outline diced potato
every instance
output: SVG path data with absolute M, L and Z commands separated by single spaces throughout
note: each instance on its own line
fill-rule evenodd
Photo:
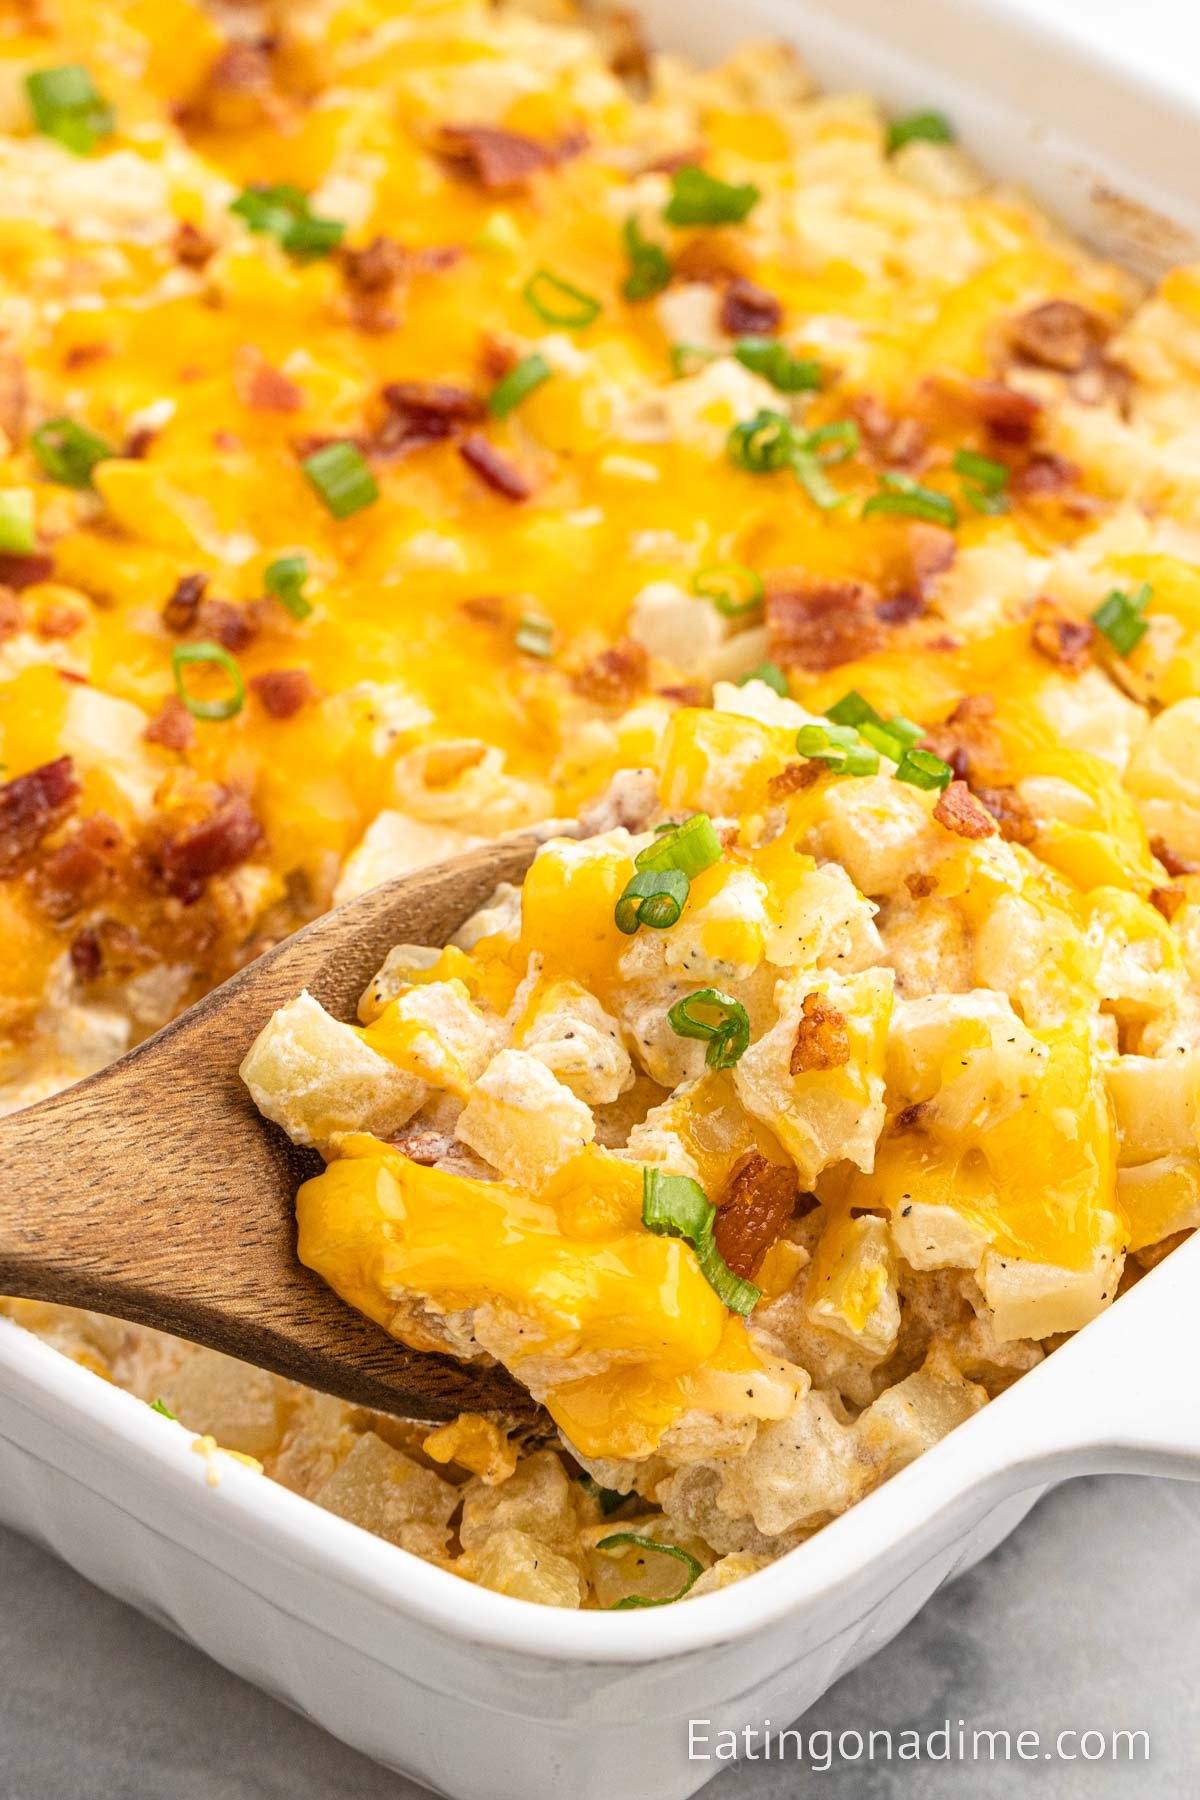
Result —
M 493 1048 L 494 1032 L 478 1009 L 471 1002 L 465 985 L 458 979 L 420 984 L 399 995 L 363 1033 L 364 1042 L 406 1075 L 465 1098 L 469 1086 L 485 1069 Z
M 1144 1163 L 1159 1157 L 1193 1155 L 1200 1147 L 1200 1051 L 1179 1049 L 1160 1057 L 1122 1056 L 1106 1071 L 1109 1092 L 1116 1115 L 1120 1142 L 1119 1161 L 1122 1166 Z
M 767 930 L 766 890 L 763 882 L 753 871 L 720 865 L 693 884 L 697 890 L 707 880 L 712 890 L 706 895 L 701 891 L 695 892 L 680 920 L 666 935 L 664 960 L 668 969 L 694 982 L 706 984 L 735 982 L 748 979 L 762 960 Z
M 986 1390 L 961 1378 L 947 1378 L 925 1366 L 886 1390 L 858 1418 L 855 1429 L 862 1452 L 886 1465 L 888 1474 L 916 1458 L 986 1403 Z
M 629 622 L 629 634 L 655 657 L 660 658 L 684 672 L 704 670 L 725 636 L 722 620 L 711 602 L 688 594 L 671 582 L 658 581 L 649 584 L 634 597 Z
M 590 1109 L 559 1081 L 535 1054 L 506 1048 L 496 1054 L 478 1079 L 458 1120 L 455 1135 L 509 1179 L 536 1191 L 571 1156 L 593 1141 L 596 1132 Z
M 619 1026 L 594 995 L 576 981 L 556 981 L 538 995 L 530 1013 L 517 1026 L 513 1043 L 534 1055 L 587 1106 L 609 1105 L 634 1084 L 635 1075 L 630 1057 L 621 1040 Z
M 424 1453 L 439 1464 L 454 1462 L 477 1475 L 488 1486 L 497 1485 L 511 1478 L 517 1466 L 518 1448 L 495 1421 L 479 1414 L 463 1413 L 450 1423 L 428 1434 L 421 1443 Z
M 575 1562 L 548 1547 L 533 1536 L 519 1530 L 500 1530 L 490 1537 L 466 1561 L 469 1572 L 478 1584 L 499 1593 L 540 1604 L 577 1609 L 582 1602 L 584 1590 L 582 1577 Z
M 831 1218 L 817 1247 L 807 1285 L 807 1313 L 812 1322 L 851 1340 L 879 1360 L 893 1349 L 899 1331 L 900 1315 L 892 1241 L 887 1221 L 874 1215 Z
M 953 1207 L 914 1200 L 901 1205 L 892 1215 L 892 1234 L 897 1252 L 916 1270 L 952 1268 L 976 1269 L 988 1244 L 988 1237 Z
M 1090 1267 L 1077 1271 L 1049 1264 L 1023 1261 L 990 1249 L 981 1264 L 980 1285 L 993 1314 L 995 1337 L 1000 1342 L 1021 1338 L 1039 1339 L 1079 1329 L 1102 1311 L 1115 1295 L 1125 1252 L 1099 1246 Z
M 584 1508 L 579 1486 L 569 1478 L 557 1453 L 548 1448 L 533 1452 L 522 1459 L 512 1477 L 495 1486 L 473 1480 L 464 1491 L 464 1501 L 459 1533 L 464 1550 L 475 1551 L 496 1531 L 515 1530 L 529 1534 L 564 1553 L 577 1553 Z
M 354 1028 L 333 1019 L 306 991 L 279 1010 L 265 1026 L 238 1071 L 260 1111 L 283 1128 L 296 1144 L 325 1144 L 337 1133 L 363 1131 L 386 1139 L 411 1118 L 428 1094 L 426 1083 L 399 1069 L 369 1046 Z
M 457 855 L 483 841 L 467 831 L 443 824 L 414 819 L 399 811 L 385 810 L 376 815 L 359 843 L 346 860 L 333 895 L 333 905 L 339 905 L 384 882 Z
M 1128 1250 L 1135 1251 L 1157 1243 L 1179 1231 L 1200 1227 L 1200 1157 L 1195 1152 L 1182 1156 L 1165 1156 L 1131 1167 L 1118 1169 L 1117 1198 L 1129 1222 L 1130 1234 Z
M 926 806 L 911 788 L 882 775 L 868 779 L 830 783 L 824 802 L 823 845 L 829 855 L 844 866 L 856 889 L 871 898 L 902 892 L 906 876 L 929 866 L 945 849 Z
M 460 1499 L 457 1489 L 388 1444 L 370 1431 L 360 1437 L 350 1454 L 312 1497 L 317 1505 L 417 1555 L 435 1559 L 444 1555 L 449 1538 L 449 1522 Z
M 906 1104 L 927 1103 L 926 1122 L 952 1134 L 985 1130 L 1018 1108 L 1047 1061 L 1047 1048 L 1026 1029 L 1005 997 L 983 989 L 960 995 L 932 995 L 918 1000 L 898 1002 L 893 1010 L 889 1034 L 887 1067 L 889 1091 Z
M 189 1430 L 213 1437 L 220 1446 L 261 1460 L 279 1447 L 285 1413 L 286 1386 L 275 1376 L 208 1349 L 196 1349 L 187 1355 L 176 1371 L 164 1381 L 162 1397 L 166 1405 Z
M 848 875 L 839 865 L 831 863 L 818 868 L 805 866 L 805 859 L 796 856 L 797 874 L 791 886 L 773 879 L 766 906 L 771 919 L 765 953 L 771 963 L 784 967 L 815 963 L 825 966 L 836 965 L 840 973 L 850 973 L 882 958 L 883 946 L 873 921 L 877 908 L 858 893 Z
M 1200 857 L 1200 698 L 1190 697 L 1162 710 L 1132 752 L 1125 775 L 1126 785 L 1133 794 L 1149 834 L 1161 836 L 1178 854 L 1193 858 Z
M 769 1537 L 819 1523 L 844 1510 L 870 1486 L 870 1475 L 858 1457 L 853 1428 L 837 1418 L 828 1397 L 814 1390 L 799 1401 L 791 1417 L 762 1427 L 748 1452 L 723 1469 L 718 1503 L 723 1511 L 751 1518 L 758 1531 Z

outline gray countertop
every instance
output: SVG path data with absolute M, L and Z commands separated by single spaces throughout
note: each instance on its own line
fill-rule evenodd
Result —
M 991 1800 L 1018 1793 L 1068 1800 L 1129 1796 L 1190 1800 L 1200 1792 L 1200 1487 L 1113 1477 L 1069 1484 L 1050 1495 L 992 1557 L 938 1596 L 896 1642 L 833 1689 L 806 1718 L 805 1731 L 932 1730 L 945 1719 L 981 1728 L 1040 1731 L 1044 1743 L 1063 1731 L 1147 1730 L 1151 1762 L 1071 1761 L 837 1763 L 821 1774 L 776 1761 L 728 1767 L 706 1791 L 715 1800 L 779 1800 L 814 1791 L 834 1800 Z M 378 1768 L 98 1591 L 20 1537 L 0 1531 L 0 1800 L 420 1800 L 421 1789 Z

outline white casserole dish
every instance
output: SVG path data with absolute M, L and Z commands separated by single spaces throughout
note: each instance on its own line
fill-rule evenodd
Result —
M 711 1719 L 713 1729 L 789 1722 L 841 1674 L 892 1638 L 942 1582 L 990 1551 L 1052 1481 L 1102 1468 L 1200 1478 L 1200 1414 L 1189 1347 L 1200 1277 L 1200 1244 L 1193 1239 L 1094 1324 L 925 1456 L 778 1564 L 728 1590 L 672 1609 L 606 1616 L 539 1609 L 465 1584 L 220 1457 L 217 1487 L 189 1434 L 0 1319 L 0 1519 L 53 1549 L 78 1570 L 377 1759 L 461 1800 L 531 1800 L 567 1789 L 583 1800 L 636 1793 L 649 1783 L 668 1800 L 695 1792 L 715 1765 L 688 1759 L 688 1718 Z M 826 0 L 645 0 L 656 38 L 704 59 L 753 34 L 794 37 L 826 83 L 866 87 L 899 108 L 934 104 L 951 111 L 986 164 L 1034 185 L 1079 230 L 1147 267 L 1198 253 L 1200 196 L 1179 192 L 1200 109 L 1171 78 L 1140 77 L 1030 20 L 1032 0 Z M 1196 25 L 1178 21 L 1177 34 L 1197 39 Z M 1144 209 L 1177 220 L 1173 233 Z

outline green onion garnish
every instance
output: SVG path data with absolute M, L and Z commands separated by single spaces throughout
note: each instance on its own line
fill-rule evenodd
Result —
M 752 184 L 733 185 L 723 182 L 697 166 L 684 166 L 672 175 L 672 194 L 663 215 L 667 222 L 680 226 L 738 223 L 745 219 L 761 197 L 759 189 Z
M 677 379 L 684 378 L 696 372 L 691 364 L 701 367 L 717 358 L 722 353 L 702 345 L 686 343 L 678 343 L 671 346 L 670 357 L 673 377 Z
M 743 1005 L 714 987 L 697 991 L 674 1004 L 667 1013 L 668 1021 L 675 1033 L 682 1037 L 707 1041 L 706 1065 L 715 1069 L 725 1069 L 735 1066 L 748 1047 L 750 1036 L 749 1016 Z M 694 1017 L 692 1009 L 699 1007 L 715 1011 L 716 1021 Z
M 796 357 L 777 339 L 766 337 L 742 337 L 735 344 L 734 356 L 744 367 L 761 376 L 779 391 L 789 393 L 819 389 L 822 385 L 823 371 L 820 362 Z
M 626 220 L 623 230 L 623 237 L 631 269 L 622 286 L 622 293 L 626 300 L 635 303 L 652 297 L 666 288 L 672 278 L 672 267 L 666 250 L 643 235 L 635 217 Z
M 731 462 L 751 473 L 764 474 L 789 466 L 814 503 L 826 511 L 845 503 L 847 496 L 839 494 L 827 478 L 826 469 L 846 460 L 859 446 L 858 426 L 851 420 L 834 421 L 807 433 L 797 433 L 785 414 L 763 408 L 751 419 L 737 424 L 728 435 L 727 450 Z
M 836 724 L 857 728 L 864 721 L 879 722 L 880 716 L 857 690 L 851 690 L 825 712 L 825 716 Z
M 1148 630 L 1148 622 L 1142 615 L 1154 592 L 1149 583 L 1143 583 L 1132 595 L 1120 590 L 1113 590 L 1091 614 L 1091 620 L 1107 639 L 1120 656 L 1128 656 Z
M 115 125 L 114 111 L 100 96 L 87 69 L 80 65 L 69 64 L 30 73 L 26 76 L 24 86 L 37 130 L 81 157 L 90 152 L 98 139 L 111 135 Z
M 596 1501 L 602 1516 L 608 1516 L 619 1508 L 630 1496 L 609 1488 L 604 1487 L 588 1474 L 584 1473 L 576 1477 L 580 1487 Z
M 543 355 L 535 351 L 517 363 L 498 383 L 489 396 L 488 407 L 494 417 L 504 419 L 538 387 L 551 378 L 553 372 L 551 366 Z
M 0 553 L 22 555 L 34 551 L 36 539 L 33 489 L 28 488 L 0 489 Z
M 602 310 L 600 301 L 545 268 L 538 268 L 521 289 L 524 300 L 544 323 L 572 330 L 581 329 L 592 323 Z
M 891 155 L 910 142 L 917 140 L 938 143 L 951 143 L 955 141 L 954 130 L 944 115 L 937 111 L 927 110 L 895 120 L 890 124 L 887 135 L 887 151 Z
M 150 1403 L 150 1410 L 172 1421 L 177 1421 L 177 1416 L 167 1406 L 160 1396 Z
M 906 749 L 916 744 L 923 734 L 922 727 L 898 714 L 885 721 L 856 690 L 852 690 L 827 710 L 825 716 L 837 725 L 854 729 L 868 745 L 899 764 Z
M 172 650 L 172 667 L 177 695 L 189 712 L 196 719 L 210 721 L 226 721 L 242 710 L 245 699 L 245 686 L 239 666 L 231 654 L 218 644 L 207 642 L 177 645 Z M 184 680 L 184 668 L 190 665 L 211 665 L 221 669 L 233 683 L 233 690 L 225 699 L 209 701 L 197 699 L 188 693 Z
M 678 921 L 689 893 L 690 883 L 686 874 L 674 867 L 660 870 L 644 870 L 631 878 L 617 901 L 613 917 L 618 928 L 625 935 L 634 935 L 642 924 L 654 930 L 668 929 Z
M 77 489 L 90 487 L 93 469 L 101 462 L 117 455 L 115 448 L 103 438 L 65 416 L 46 421 L 31 433 L 30 443 L 37 459 L 48 476 L 62 485 Z
M 321 447 L 303 460 L 301 468 L 334 517 L 341 520 L 371 504 L 379 498 L 378 486 L 367 462 L 356 446 L 346 440 Z
M 794 455 L 796 438 L 791 422 L 784 414 L 763 408 L 752 418 L 733 426 L 727 441 L 727 450 L 730 461 L 736 466 L 755 474 L 772 472 L 788 465 Z
M 1010 508 L 1006 490 L 1010 475 L 1009 467 L 1002 462 L 969 450 L 959 450 L 953 460 L 953 468 L 962 479 L 963 495 L 976 510 L 991 515 L 1005 512 Z
M 670 827 L 661 832 L 654 841 L 636 854 L 635 865 L 640 870 L 679 870 L 690 880 L 720 860 L 723 854 L 722 845 L 707 813 L 696 813 L 677 827 Z
M 345 222 L 321 217 L 312 212 L 308 196 L 300 189 L 289 184 L 251 184 L 231 204 L 229 210 L 243 219 L 251 231 L 274 236 L 286 251 L 299 258 L 310 259 L 327 255 L 343 239 Z
M 716 1211 L 697 1182 L 688 1177 L 668 1175 L 656 1167 L 644 1167 L 642 1220 L 645 1227 L 656 1234 L 679 1237 L 691 1244 L 706 1279 L 729 1309 L 744 1315 L 751 1311 L 761 1296 L 761 1290 L 729 1269 L 716 1245 L 714 1234 Z
M 796 734 L 796 750 L 806 759 L 823 761 L 832 772 L 840 775 L 857 776 L 875 774 L 879 767 L 879 754 L 874 748 L 864 742 L 857 731 L 850 727 L 831 723 L 827 726 L 812 724 L 802 726 Z
M 754 569 L 734 563 L 713 564 L 697 572 L 691 586 L 696 595 L 711 600 L 719 613 L 726 618 L 739 619 L 754 615 L 761 609 L 764 593 L 762 579 Z
M 515 646 L 525 653 L 544 660 L 549 659 L 553 653 L 554 626 L 552 620 L 541 614 L 526 611 L 519 619 L 514 638 Z
M 782 670 L 775 664 L 768 661 L 759 665 L 737 679 L 736 685 L 743 686 L 754 680 L 761 681 L 782 697 L 788 697 L 789 691 L 787 679 Z
M 895 778 L 926 791 L 946 788 L 953 778 L 953 770 L 932 753 L 918 748 L 910 747 L 905 750 L 897 768 Z
M 882 478 L 884 487 L 866 502 L 862 510 L 862 517 L 881 515 L 902 515 L 934 523 L 953 529 L 958 524 L 958 514 L 953 500 L 943 493 L 920 485 L 910 477 L 896 472 L 886 472 Z
M 311 615 L 312 606 L 302 592 L 308 577 L 308 560 L 302 553 L 279 557 L 266 567 L 263 578 L 265 591 L 279 600 L 289 614 L 298 621 Z
M 628 1595 L 615 1602 L 609 1610 L 618 1610 L 659 1606 L 673 1603 L 687 1594 L 703 1571 L 703 1566 L 696 1558 L 679 1546 L 663 1543 L 633 1532 L 616 1532 L 599 1541 L 595 1547 L 600 1550 L 627 1545 L 635 1546 L 645 1552 L 654 1552 L 669 1556 L 681 1562 L 686 1570 L 684 1583 L 675 1594 L 659 1599 L 636 1595 Z

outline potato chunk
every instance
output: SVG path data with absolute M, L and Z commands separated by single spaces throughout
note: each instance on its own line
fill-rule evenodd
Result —
M 317 1505 L 417 1555 L 435 1558 L 444 1555 L 449 1536 L 449 1522 L 458 1502 L 458 1490 L 369 1431 L 359 1438 L 350 1454 L 312 1497 Z
M 408 1122 L 428 1093 L 426 1083 L 402 1071 L 368 1046 L 355 1029 L 332 1018 L 306 991 L 279 1010 L 263 1028 L 238 1071 L 259 1110 L 285 1130 L 293 1142 L 304 1145 L 327 1143 L 338 1132 L 362 1131 L 386 1138 Z
M 537 1191 L 563 1162 L 594 1140 L 595 1130 L 591 1110 L 557 1079 L 534 1053 L 506 1049 L 494 1056 L 476 1084 L 458 1120 L 455 1135 L 510 1180 Z

